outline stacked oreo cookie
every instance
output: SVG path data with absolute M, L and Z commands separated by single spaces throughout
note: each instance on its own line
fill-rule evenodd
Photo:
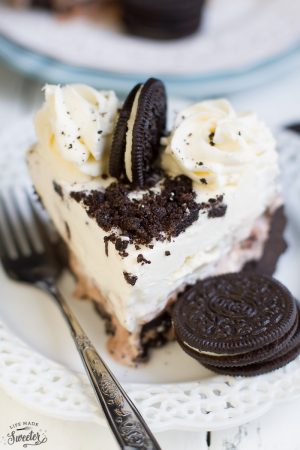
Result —
M 189 288 L 178 298 L 173 311 L 173 323 L 177 340 L 185 352 L 209 369 L 221 374 L 240 376 L 251 376 L 263 374 L 286 365 L 300 354 L 300 324 L 299 317 L 300 307 L 291 294 L 283 285 L 273 278 L 253 273 L 235 273 L 209 278 Z
M 123 0 L 121 4 L 123 9 L 123 20 L 127 30 L 131 33 L 140 36 L 155 39 L 173 39 L 185 37 L 191 34 L 198 30 L 201 22 L 202 12 L 204 8 L 205 0 L 187 0 L 183 1 L 175 0 Z

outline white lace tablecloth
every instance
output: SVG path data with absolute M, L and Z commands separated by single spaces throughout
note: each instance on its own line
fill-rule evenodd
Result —
M 191 450 L 282 450 L 300 450 L 300 429 L 298 423 L 300 401 L 296 400 L 289 403 L 276 406 L 273 410 L 261 418 L 237 428 L 210 433 L 200 432 L 183 433 L 179 431 L 158 433 L 157 436 L 163 450 L 181 450 L 185 448 Z M 4 392 L 0 391 L 0 450 L 10 447 L 2 445 L 1 437 L 7 434 L 11 425 L 21 420 L 30 420 L 36 422 L 45 430 L 47 437 L 47 442 L 39 447 L 44 450 L 117 450 L 117 447 L 108 429 L 100 427 L 96 424 L 66 422 L 44 416 L 28 409 L 9 397 Z M 296 73 L 256 90 L 234 96 L 230 98 L 239 109 L 255 109 L 259 115 L 271 125 L 275 126 L 295 120 L 300 120 L 300 92 L 299 88 L 300 73 Z M 23 79 L 22 77 L 0 66 L 0 132 L 27 113 L 34 110 L 41 100 L 40 87 L 37 83 Z M 23 448 L 21 444 L 16 444 L 10 448 Z M 0 151 L 6 151 L 2 147 Z

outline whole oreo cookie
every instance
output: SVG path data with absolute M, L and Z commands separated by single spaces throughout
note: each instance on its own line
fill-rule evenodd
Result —
M 190 348 L 214 354 L 240 354 L 259 349 L 283 337 L 287 334 L 294 324 L 296 319 L 296 305 L 292 295 L 281 283 L 269 277 L 252 273 L 244 273 L 240 272 L 209 278 L 191 287 L 180 296 L 175 305 L 173 313 L 174 326 L 178 339 Z
M 119 179 L 124 171 L 124 158 L 126 145 L 126 141 L 127 125 L 130 115 L 132 107 L 135 97 L 141 86 L 141 84 L 137 84 L 130 92 L 125 101 L 120 111 L 116 126 L 114 132 L 110 156 L 109 163 L 109 169 L 110 175 Z
M 166 92 L 163 83 L 159 80 L 150 77 L 144 85 L 136 85 L 127 98 L 122 109 L 115 129 L 112 146 L 109 165 L 110 169 L 110 174 L 119 178 L 122 174 L 126 174 L 127 179 L 131 182 L 140 187 L 144 186 L 145 178 L 150 172 L 154 161 L 158 155 L 160 147 L 160 140 L 165 131 L 166 123 Z
M 217 373 L 225 375 L 238 376 L 252 376 L 261 375 L 266 373 L 280 368 L 284 366 L 295 359 L 300 353 L 300 322 L 298 322 L 297 330 L 295 334 L 287 343 L 286 347 L 273 357 L 260 362 L 241 367 L 218 367 L 214 365 L 202 364 L 207 368 Z
M 287 334 L 281 338 L 259 349 L 243 353 L 231 355 L 213 355 L 193 350 L 183 344 L 179 343 L 186 353 L 198 360 L 202 364 L 206 366 L 210 366 L 222 368 L 226 370 L 230 368 L 241 368 L 245 366 L 256 364 L 268 360 L 276 358 L 285 354 L 291 341 L 294 337 L 299 327 L 299 315 L 297 314 L 294 324 Z
M 234 274 L 230 274 L 209 278 L 187 289 L 178 299 L 173 310 L 173 322 L 177 339 L 182 348 L 191 356 L 211 370 L 223 374 L 249 376 L 258 375 L 278 368 L 293 360 L 300 353 L 300 308 L 291 294 L 281 283 L 269 277 L 253 273 L 242 272 Z
M 184 2 L 177 0 L 123 0 L 122 5 L 122 17 L 125 27 L 130 33 L 147 38 L 156 39 L 177 39 L 191 34 L 199 30 L 205 4 L 205 0 L 185 0 Z

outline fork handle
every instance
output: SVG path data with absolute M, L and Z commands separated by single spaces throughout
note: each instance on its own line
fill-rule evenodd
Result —
M 119 446 L 122 450 L 161 450 L 156 440 L 139 412 L 135 406 L 101 358 L 95 348 L 90 341 L 74 314 L 53 282 L 37 282 L 37 286 L 41 288 L 52 296 L 56 301 L 65 319 L 68 324 L 75 343 L 98 400 L 102 407 L 111 428 L 118 442 Z

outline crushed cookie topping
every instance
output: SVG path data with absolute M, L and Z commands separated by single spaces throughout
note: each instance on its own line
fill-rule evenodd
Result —
M 123 274 L 126 281 L 126 282 L 132 286 L 134 286 L 135 285 L 138 278 L 138 277 L 125 271 L 124 270 Z
M 175 178 L 165 178 L 162 183 L 160 191 L 149 189 L 139 199 L 128 195 L 132 192 L 130 185 L 123 182 L 115 182 L 111 184 L 104 190 L 95 190 L 88 192 L 71 192 L 71 197 L 78 202 L 82 202 L 86 208 L 87 214 L 94 219 L 103 230 L 112 233 L 104 238 L 106 255 L 108 255 L 108 246 L 109 242 L 113 243 L 116 249 L 122 257 L 128 256 L 127 249 L 129 243 L 134 244 L 137 250 L 144 245 L 151 249 L 154 241 L 169 241 L 183 232 L 198 219 L 200 210 L 207 212 L 209 219 L 223 216 L 227 210 L 223 202 L 223 196 L 209 199 L 208 202 L 197 203 L 192 181 L 183 175 Z M 142 262 L 140 255 L 138 262 Z
M 83 202 L 89 216 L 95 218 L 99 226 L 106 231 L 118 228 L 122 237 L 137 245 L 145 245 L 150 247 L 152 240 L 165 241 L 177 236 L 198 219 L 200 206 L 195 200 L 196 195 L 192 188 L 192 181 L 183 175 L 175 178 L 165 178 L 159 193 L 149 190 L 139 199 L 129 197 L 131 189 L 128 184 L 114 182 L 103 191 L 79 192 L 72 192 L 71 197 L 79 202 Z M 115 237 L 113 233 L 107 240 L 114 241 Z

